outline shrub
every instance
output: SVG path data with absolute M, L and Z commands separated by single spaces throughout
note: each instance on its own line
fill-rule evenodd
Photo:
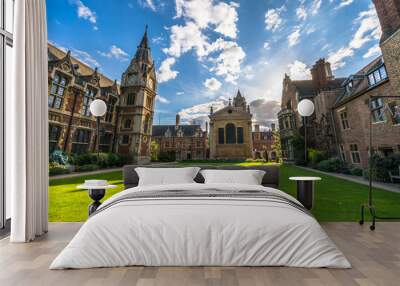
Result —
M 118 166 L 120 165 L 121 159 L 120 155 L 113 153 L 109 153 L 108 156 L 107 160 L 107 164 L 109 167 L 113 167 Z
M 352 167 L 354 168 L 350 168 L 350 170 L 349 170 L 351 175 L 358 176 L 363 176 L 363 169 L 356 167 Z
M 70 171 L 67 167 L 56 162 L 50 162 L 49 165 L 49 175 L 51 176 L 55 175 L 66 174 L 70 173 Z
M 309 150 L 308 148 L 308 157 L 309 161 L 312 166 L 315 166 L 320 162 L 324 160 L 328 159 L 327 153 L 324 151 L 322 151 L 310 148 Z
M 341 172 L 345 166 L 344 166 L 343 162 L 336 158 L 332 159 L 324 160 L 317 164 L 317 169 L 322 171 L 329 172 Z
M 159 155 L 158 160 L 161 162 L 172 162 L 176 160 L 176 156 L 175 152 L 161 152 Z
M 83 172 L 94 171 L 100 169 L 99 166 L 100 165 L 92 164 L 85 164 L 87 165 L 78 166 L 76 167 L 76 171 L 79 172 Z

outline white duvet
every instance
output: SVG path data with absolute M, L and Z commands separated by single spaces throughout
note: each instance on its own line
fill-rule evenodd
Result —
M 116 204 L 89 218 L 68 245 L 51 264 L 50 269 L 106 267 L 135 265 L 156 266 L 280 266 L 349 268 L 351 265 L 313 217 L 292 206 L 260 199 L 232 198 L 165 198 L 123 202 Z M 159 190 L 202 190 L 212 188 L 223 190 L 264 190 L 285 196 L 296 202 L 294 198 L 278 190 L 261 186 L 230 184 L 195 184 L 137 187 L 123 191 L 108 200 L 113 200 L 130 192 L 139 192 Z

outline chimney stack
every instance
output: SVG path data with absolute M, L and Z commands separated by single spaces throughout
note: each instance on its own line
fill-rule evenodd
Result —
M 318 90 L 322 90 L 326 88 L 328 85 L 328 81 L 332 80 L 334 78 L 332 74 L 331 66 L 329 62 L 326 62 L 324 58 L 322 58 L 317 61 L 311 69 L 312 80 L 313 82 L 314 88 Z
M 393 35 L 396 31 L 400 29 L 400 0 L 373 0 L 378 16 L 381 26 L 382 32 L 381 43 Z
M 180 124 L 180 117 L 179 113 L 177 114 L 176 115 L 176 126 L 179 126 Z
M 275 123 L 271 123 L 271 130 L 274 131 L 275 131 L 276 126 Z
M 260 126 L 261 125 L 257 124 L 253 127 L 255 127 L 255 132 L 260 132 Z

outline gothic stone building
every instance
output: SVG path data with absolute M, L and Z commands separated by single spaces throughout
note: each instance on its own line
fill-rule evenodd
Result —
M 98 98 L 104 100 L 107 105 L 107 113 L 101 120 L 100 151 L 105 152 L 115 152 L 128 155 L 136 162 L 147 162 L 150 157 L 150 150 L 151 130 L 154 107 L 154 101 L 156 94 L 156 82 L 155 69 L 148 43 L 146 31 L 134 57 L 126 71 L 122 74 L 121 86 L 87 65 L 71 56 L 70 52 L 66 53 L 53 45 L 48 43 L 49 89 L 48 101 L 49 111 L 49 143 L 50 151 L 57 149 L 73 154 L 95 151 L 96 141 L 96 122 L 89 109 L 92 101 Z
M 304 122 L 297 110 L 297 106 L 300 101 L 304 99 L 309 99 L 315 102 L 315 98 L 320 95 L 325 100 L 327 94 L 329 97 L 337 95 L 342 91 L 342 82 L 346 79 L 340 78 L 334 78 L 330 65 L 325 59 L 320 59 L 315 64 L 311 70 L 312 80 L 293 80 L 286 74 L 283 83 L 283 87 L 281 103 L 281 110 L 278 114 L 279 128 L 280 132 L 282 153 L 283 159 L 291 161 L 295 159 L 295 150 L 292 142 L 297 133 L 304 135 Z M 307 138 L 310 146 L 320 145 L 325 145 L 326 149 L 330 150 L 334 148 L 333 137 L 333 131 L 329 126 L 329 112 L 330 104 L 323 100 L 317 104 L 322 107 L 322 112 L 318 115 L 316 111 L 311 117 L 307 119 L 307 128 L 308 134 Z M 320 128 L 315 128 L 318 124 Z M 316 136 L 317 132 L 321 133 Z
M 260 126 L 258 124 L 254 125 L 254 130 L 252 133 L 253 153 L 253 157 L 256 159 L 265 159 L 269 161 L 275 161 L 277 156 L 276 157 L 276 153 L 273 149 L 274 138 L 273 137 L 273 133 L 275 130 L 275 124 L 271 123 L 271 130 L 263 131 L 260 130 Z
M 210 158 L 215 159 L 244 159 L 253 157 L 252 154 L 253 149 L 252 136 L 252 114 L 250 113 L 249 106 L 247 106 L 245 98 L 241 94 L 239 90 L 233 101 L 233 105 L 229 100 L 229 105 L 215 112 L 214 113 L 212 108 L 209 116 L 210 120 L 210 132 L 209 136 L 210 144 Z
M 370 116 L 372 121 L 372 151 L 386 156 L 394 152 L 400 152 L 400 0 L 392 0 L 380 1 L 374 1 L 381 25 L 383 34 L 380 43 L 382 55 L 343 82 L 344 92 L 336 100 L 334 107 L 334 115 L 338 136 L 338 153 L 343 160 L 353 165 L 364 168 L 368 166 L 369 142 L 369 130 Z M 398 98 L 390 97 L 391 96 L 398 96 Z
M 327 89 L 317 92 L 309 98 L 315 102 L 315 112 L 309 122 L 309 126 L 311 130 L 309 140 L 314 141 L 314 146 L 333 154 L 352 165 L 364 168 L 368 166 L 369 142 L 369 127 L 370 119 L 372 120 L 373 148 L 372 152 L 376 152 L 384 156 L 400 150 L 400 99 L 390 96 L 400 96 L 400 0 L 374 0 L 383 32 L 380 44 L 382 52 L 381 56 L 371 62 L 359 71 L 345 79 L 339 79 L 338 84 L 332 89 Z M 285 84 L 285 77 L 282 99 L 282 109 L 278 115 L 281 127 L 282 148 L 287 160 L 293 158 L 286 140 L 290 140 L 288 133 L 299 129 L 300 118 L 296 110 L 297 103 L 303 98 L 288 94 Z M 315 77 L 315 65 L 312 71 L 313 81 Z M 286 101 L 290 98 L 290 102 Z
M 180 123 L 180 117 L 178 113 L 176 116 L 176 125 L 153 125 L 152 140 L 158 144 L 158 155 L 162 154 L 173 153 L 177 161 L 184 160 L 202 160 L 207 159 L 208 144 L 207 131 L 203 131 L 200 125 L 185 125 Z

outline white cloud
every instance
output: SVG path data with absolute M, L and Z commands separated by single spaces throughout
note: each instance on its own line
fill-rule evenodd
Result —
M 156 11 L 157 10 L 155 5 L 153 1 L 154 0 L 138 0 L 138 4 L 143 7 L 146 8 L 148 8 L 152 10 L 152 11 Z
M 178 96 L 183 95 L 184 95 L 184 92 L 182 91 L 178 91 L 180 92 L 176 92 L 176 95 L 180 95 Z
M 237 28 L 236 24 L 238 19 L 238 14 L 236 10 L 239 6 L 237 3 L 233 2 L 228 3 L 222 2 L 215 4 L 213 0 L 194 0 L 188 1 L 180 0 L 176 0 L 176 18 L 184 17 L 190 21 L 192 21 L 201 29 L 207 28 L 211 25 L 213 26 L 215 31 L 225 36 L 235 39 L 237 36 Z
M 340 3 L 335 9 L 339 9 L 352 4 L 354 1 L 355 0 L 341 0 Z
M 109 48 L 111 49 L 107 52 L 104 52 L 98 51 L 99 54 L 105 57 L 118 59 L 123 60 L 127 60 L 129 55 L 124 51 L 120 48 L 115 45 L 113 45 Z
M 279 9 L 270 9 L 266 12 L 265 17 L 265 21 L 267 31 L 268 30 L 276 31 L 279 27 L 280 28 L 283 23 L 283 19 L 281 17 L 281 10 Z
M 212 106 L 214 110 L 214 112 L 226 106 L 227 102 L 226 100 L 222 99 L 218 99 L 216 100 L 196 105 L 193 106 L 188 108 L 182 109 L 179 113 L 183 122 L 187 122 L 200 118 L 207 118 L 210 113 L 210 107 Z
M 305 7 L 303 3 L 301 3 L 299 7 L 296 10 L 296 14 L 299 20 L 306 20 L 308 15 L 307 16 L 307 12 Z
M 96 24 L 97 20 L 97 16 L 95 12 L 93 11 L 88 7 L 84 5 L 82 1 L 76 1 L 77 9 L 78 7 L 77 13 L 79 18 L 83 18 L 83 19 L 87 20 L 93 24 Z
M 363 56 L 363 58 L 368 58 L 380 55 L 382 53 L 380 48 L 379 44 L 377 44 L 375 45 L 370 48 L 369 49 Z
M 94 67 L 100 67 L 100 63 L 90 54 L 87 52 L 80 50 L 76 49 L 72 49 L 71 51 L 71 55 L 74 57 L 78 59 L 87 65 L 93 68 Z
M 250 65 L 246 65 L 243 69 L 242 73 L 240 74 L 243 75 L 245 79 L 250 80 L 254 78 L 255 76 L 253 67 Z
M 300 28 L 297 27 L 288 37 L 288 41 L 289 47 L 291 47 L 299 43 L 301 33 L 300 35 Z
M 316 15 L 319 11 L 322 3 L 322 0 L 313 0 L 313 2 L 311 8 L 311 13 L 312 15 Z
M 355 51 L 361 48 L 366 44 L 372 41 L 377 41 L 380 37 L 382 32 L 380 26 L 378 17 L 375 9 L 373 5 L 370 5 L 369 10 L 364 11 L 360 12 L 358 17 L 355 21 L 355 25 L 359 25 L 352 39 L 347 46 L 341 48 L 337 51 L 329 54 L 328 61 L 331 63 L 333 71 L 346 65 L 345 59 L 354 55 Z
M 159 95 L 157 95 L 156 98 L 156 100 L 163 104 L 169 104 L 170 102 L 168 99 Z
M 294 80 L 303 80 L 310 79 L 311 77 L 311 75 L 309 69 L 305 63 L 298 60 L 295 60 L 294 62 L 288 65 L 289 72 L 288 73 L 290 77 Z
M 172 70 L 171 68 L 175 63 L 176 62 L 175 58 L 170 57 L 168 58 L 167 58 L 162 62 L 160 67 L 157 73 L 157 78 L 159 83 L 166 82 L 172 79 L 176 78 L 179 72 L 177 71 Z
M 271 47 L 269 43 L 270 42 L 266 42 L 263 44 L 263 48 L 267 50 L 271 49 Z
M 220 38 L 210 46 L 210 51 L 213 52 L 222 50 L 218 56 L 214 57 L 210 57 L 210 61 L 215 65 L 209 70 L 216 73 L 216 75 L 225 77 L 225 81 L 235 84 L 239 76 L 241 69 L 241 64 L 246 55 L 242 48 L 235 42 L 231 41 L 226 41 Z
M 204 57 L 207 53 L 207 47 L 208 45 L 207 40 L 197 25 L 193 22 L 188 22 L 185 26 L 175 25 L 170 28 L 171 32 L 170 39 L 170 47 L 162 50 L 167 54 L 171 56 L 178 57 L 187 52 L 193 49 L 195 49 L 197 56 L 200 58 Z
M 220 81 L 219 81 L 215 78 L 209 78 L 205 80 L 203 84 L 207 89 L 211 91 L 215 91 L 219 90 L 222 85 Z

